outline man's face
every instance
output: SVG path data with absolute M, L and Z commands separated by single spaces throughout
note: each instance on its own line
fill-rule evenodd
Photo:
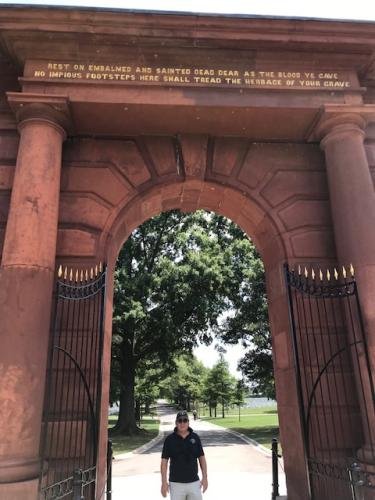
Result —
M 176 419 L 176 424 L 178 429 L 180 430 L 184 430 L 188 428 L 189 422 L 188 418 L 185 416 L 181 416 Z

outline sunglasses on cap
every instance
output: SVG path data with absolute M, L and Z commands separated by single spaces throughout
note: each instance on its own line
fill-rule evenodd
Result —
M 188 422 L 188 418 L 178 418 L 177 421 L 177 423 L 186 423 Z

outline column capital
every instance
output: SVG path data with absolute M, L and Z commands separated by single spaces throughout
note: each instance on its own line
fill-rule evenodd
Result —
M 334 138 L 344 135 L 358 135 L 363 140 L 365 133 L 364 131 L 368 123 L 375 122 L 375 105 L 344 105 L 326 105 L 321 108 L 307 136 L 308 141 L 321 141 L 321 145 L 324 150 L 326 143 Z
M 34 94 L 18 92 L 7 92 L 8 102 L 16 117 L 18 124 L 18 130 L 21 131 L 24 126 L 28 123 L 37 121 L 45 123 L 59 130 L 64 140 L 67 134 L 72 127 L 72 123 L 68 97 L 56 95 Z

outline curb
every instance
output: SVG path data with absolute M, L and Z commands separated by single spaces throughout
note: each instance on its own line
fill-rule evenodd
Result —
M 268 456 L 272 456 L 272 451 L 262 445 L 255 440 L 243 434 L 233 430 L 226 428 L 225 428 L 227 431 L 235 435 L 243 440 L 247 443 L 253 445 L 259 452 L 264 454 Z
M 272 451 L 262 445 L 253 439 L 243 434 L 228 428 L 220 426 L 211 422 L 206 422 L 209 423 L 209 424 L 222 429 L 225 429 L 225 431 L 238 437 L 244 441 L 248 444 L 250 444 L 254 446 L 256 450 L 263 454 L 268 456 L 272 456 Z M 204 420 L 201 421 L 204 422 Z
M 120 454 L 118 455 L 114 455 L 114 460 L 121 460 L 129 458 L 134 455 L 143 453 L 147 451 L 164 437 L 164 432 L 161 427 L 162 427 L 160 423 L 159 428 L 159 432 L 157 436 L 148 442 L 141 446 L 129 452 Z
M 117 460 L 127 459 L 136 454 L 140 454 L 146 452 L 163 438 L 165 433 L 162 429 L 163 425 L 161 421 L 159 427 L 159 432 L 157 436 L 148 442 L 141 446 L 135 449 L 130 452 L 125 453 L 114 456 L 114 459 Z M 262 445 L 255 440 L 243 434 L 228 428 L 220 426 L 211 422 L 206 422 L 220 429 L 223 429 L 227 432 L 238 437 L 248 444 L 252 445 L 257 451 L 267 456 L 272 456 L 272 451 Z M 200 421 L 205 422 L 204 419 Z

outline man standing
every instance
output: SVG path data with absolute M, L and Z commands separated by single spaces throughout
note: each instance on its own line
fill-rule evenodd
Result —
M 201 489 L 204 493 L 208 487 L 207 474 L 207 466 L 201 442 L 199 437 L 189 426 L 189 419 L 187 411 L 183 410 L 178 412 L 176 418 L 176 426 L 173 433 L 167 436 L 164 442 L 161 463 L 161 476 L 162 482 L 161 489 L 161 493 L 164 498 L 170 489 L 171 500 L 202 500 Z M 197 460 L 199 460 L 203 480 L 199 481 Z M 170 458 L 170 464 L 169 485 L 167 479 L 168 461 Z

